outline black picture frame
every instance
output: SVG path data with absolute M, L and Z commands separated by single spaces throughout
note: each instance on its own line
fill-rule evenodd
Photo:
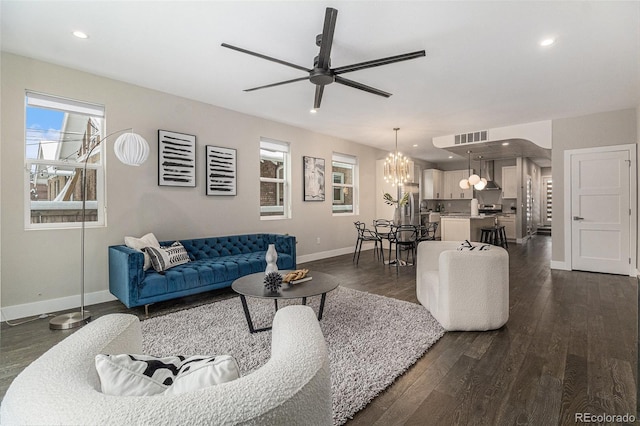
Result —
M 307 156 L 303 156 L 303 169 L 304 187 L 303 200 L 306 201 L 325 201 L 325 159 Z
M 162 130 L 158 130 L 158 186 L 196 187 L 196 136 L 170 131 Z
M 237 195 L 237 153 L 236 149 L 206 145 L 206 196 L 233 196 Z

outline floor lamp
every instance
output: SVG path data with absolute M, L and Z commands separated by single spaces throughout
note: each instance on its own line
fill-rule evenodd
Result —
M 114 146 L 114 151 L 117 158 L 124 164 L 134 166 L 138 166 L 145 162 L 149 154 L 149 146 L 147 142 L 144 138 L 128 129 L 124 129 L 111 133 L 101 140 L 90 149 L 85 158 L 82 174 L 82 189 L 81 240 L 81 295 L 80 311 L 62 314 L 51 319 L 49 323 L 51 329 L 69 329 L 79 327 L 85 324 L 91 319 L 91 315 L 89 311 L 84 309 L 85 265 L 84 259 L 85 255 L 86 194 L 86 176 L 87 164 L 93 150 L 110 137 L 121 132 L 127 132 L 120 135 L 116 140 Z

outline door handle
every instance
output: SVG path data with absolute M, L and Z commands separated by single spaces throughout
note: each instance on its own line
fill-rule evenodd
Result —
M 583 217 L 575 216 L 573 218 L 574 221 L 584 220 L 584 218 Z

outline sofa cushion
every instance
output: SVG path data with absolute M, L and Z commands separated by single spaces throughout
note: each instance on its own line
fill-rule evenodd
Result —
M 175 395 L 230 381 L 240 377 L 239 368 L 234 358 L 229 355 L 211 356 L 176 356 L 159 358 L 146 355 L 132 355 L 128 354 L 108 355 L 100 354 L 95 357 L 96 369 L 100 378 L 102 392 L 109 395 L 120 396 L 149 396 L 163 393 L 167 395 Z
M 150 257 L 153 268 L 158 272 L 163 272 L 172 267 L 190 262 L 190 259 L 185 249 L 180 242 L 175 242 L 169 246 L 159 247 L 160 248 L 152 247 L 147 247 L 143 249 Z
M 125 236 L 124 239 L 125 245 L 130 248 L 140 251 L 143 251 L 144 255 L 144 261 L 143 270 L 148 270 L 151 266 L 151 261 L 149 255 L 142 250 L 147 247 L 155 247 L 159 248 L 160 245 L 157 239 L 153 233 L 149 233 L 139 238 L 129 236 Z
M 148 271 L 139 290 L 140 297 L 152 297 L 158 295 L 181 291 L 216 283 L 230 283 L 241 276 L 264 271 L 266 267 L 265 252 L 258 252 L 222 257 L 201 259 L 177 266 L 168 270 L 162 275 L 152 271 Z M 280 270 L 295 268 L 294 258 L 289 254 L 279 253 L 277 263 Z

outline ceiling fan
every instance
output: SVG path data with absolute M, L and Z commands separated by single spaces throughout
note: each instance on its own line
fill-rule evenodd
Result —
M 322 34 L 316 35 L 316 45 L 320 47 L 319 55 L 314 58 L 314 68 L 309 68 L 224 43 L 221 46 L 307 72 L 307 76 L 256 87 L 244 90 L 246 92 L 307 80 L 316 85 L 314 104 L 314 110 L 320 107 L 325 86 L 334 82 L 388 98 L 392 94 L 343 77 L 340 75 L 351 72 L 426 56 L 425 50 L 417 51 L 340 67 L 330 68 L 331 62 L 330 57 L 338 10 L 333 8 L 326 8 L 325 17 Z

